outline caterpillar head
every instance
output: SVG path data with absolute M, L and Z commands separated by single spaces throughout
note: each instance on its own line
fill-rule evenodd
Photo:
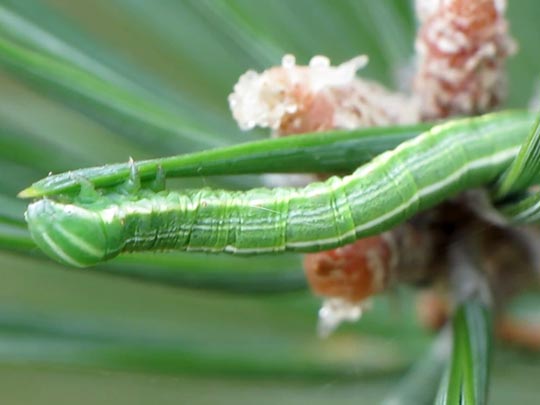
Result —
M 105 230 L 101 217 L 95 211 L 69 204 L 64 204 L 48 199 L 41 199 L 29 205 L 25 215 L 31 235 L 38 247 L 50 257 L 64 264 L 79 267 L 86 267 L 94 265 L 105 259 L 111 250 L 109 246 L 110 241 Z

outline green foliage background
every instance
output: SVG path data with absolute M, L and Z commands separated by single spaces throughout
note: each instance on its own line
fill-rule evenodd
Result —
M 314 336 L 318 300 L 306 294 L 298 256 L 243 259 L 180 254 L 131 256 L 91 270 L 68 269 L 43 258 L 30 242 L 22 217 L 26 202 L 15 199 L 16 193 L 50 171 L 59 172 L 79 167 L 174 154 L 247 141 L 265 134 L 239 132 L 229 114 L 226 98 L 239 75 L 250 68 L 259 70 L 278 63 L 283 53 L 293 53 L 304 64 L 314 54 L 326 54 L 336 63 L 366 52 L 371 62 L 362 74 L 394 86 L 410 67 L 415 26 L 409 2 L 402 0 L 278 0 L 266 1 L 240 0 L 0 0 L 0 310 L 0 402 L 12 404 L 45 403 L 261 403 L 375 403 L 392 390 L 407 367 L 426 350 L 431 337 L 416 324 L 409 292 L 399 291 L 377 301 L 374 308 L 359 325 L 345 327 L 331 339 L 322 342 Z M 526 106 L 540 71 L 538 54 L 540 2 L 521 0 L 511 3 L 508 15 L 521 52 L 509 62 L 510 107 Z M 538 356 L 501 348 L 495 358 L 491 403 L 535 403 L 537 396 Z M 247 187 L 258 183 L 254 177 L 185 180 L 176 186 L 212 185 Z M 537 297 L 531 296 L 516 308 L 525 313 L 534 311 Z

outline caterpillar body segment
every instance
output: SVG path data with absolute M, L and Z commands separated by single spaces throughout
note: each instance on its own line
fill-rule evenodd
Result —
M 182 250 L 244 254 L 256 254 L 286 251 L 310 252 L 330 249 L 350 243 L 359 238 L 380 233 L 459 192 L 494 182 L 515 156 L 532 123 L 531 117 L 525 113 L 500 113 L 495 115 L 463 120 L 441 125 L 379 156 L 350 175 L 342 178 L 336 177 L 301 188 L 255 189 L 244 192 L 203 189 L 198 190 L 154 192 L 144 189 L 132 195 L 113 193 L 105 194 L 94 203 L 72 202 L 67 203 L 48 199 L 39 200 L 29 206 L 26 216 L 34 241 L 50 256 L 62 262 L 80 267 L 93 265 L 123 252 L 161 250 Z

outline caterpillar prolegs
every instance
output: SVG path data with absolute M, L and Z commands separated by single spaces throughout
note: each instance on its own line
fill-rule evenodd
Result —
M 243 254 L 272 253 L 286 251 L 311 252 L 338 247 L 362 237 L 380 233 L 459 192 L 494 182 L 515 156 L 532 123 L 532 116 L 523 112 L 508 112 L 461 120 L 441 125 L 379 156 L 346 177 L 333 177 L 324 182 L 313 183 L 303 188 L 252 189 L 244 192 L 206 189 L 156 192 L 146 189 L 130 194 L 108 191 L 88 203 L 87 199 L 49 198 L 38 200 L 28 207 L 26 218 L 33 238 L 41 249 L 54 259 L 73 266 L 91 266 L 124 252 L 160 250 L 181 250 Z

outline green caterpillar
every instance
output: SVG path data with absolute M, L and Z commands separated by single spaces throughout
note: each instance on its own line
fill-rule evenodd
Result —
M 385 231 L 415 214 L 467 189 L 493 183 L 514 159 L 532 124 L 533 118 L 527 113 L 513 112 L 495 114 L 443 124 L 380 155 L 348 176 L 331 178 L 324 182 L 312 184 L 304 188 L 253 189 L 245 192 L 206 189 L 156 192 L 146 189 L 130 194 L 110 191 L 90 202 L 66 197 L 44 198 L 29 205 L 25 216 L 33 239 L 44 252 L 58 261 L 78 267 L 91 266 L 124 252 L 159 250 L 180 250 L 245 254 L 271 253 L 286 251 L 309 252 L 334 248 L 354 241 L 359 238 Z

